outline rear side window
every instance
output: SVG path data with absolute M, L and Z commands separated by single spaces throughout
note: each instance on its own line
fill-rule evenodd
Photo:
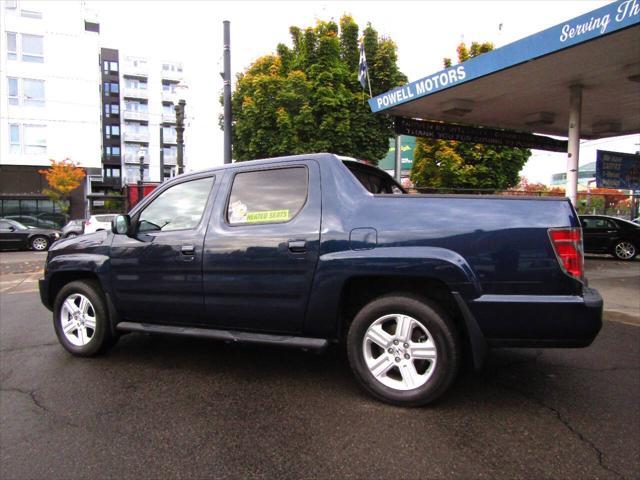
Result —
M 104 223 L 108 223 L 112 221 L 112 219 L 116 216 L 112 215 L 99 215 L 95 217 L 97 221 Z
M 142 232 L 157 231 L 169 231 L 195 228 L 200 223 L 213 182 L 213 176 L 181 183 L 167 189 L 156 198 L 140 213 L 138 231 Z
M 295 217 L 306 203 L 308 188 L 308 174 L 305 166 L 239 173 L 235 176 L 232 187 L 227 210 L 227 220 L 230 225 L 265 223 L 281 223 L 289 221 Z

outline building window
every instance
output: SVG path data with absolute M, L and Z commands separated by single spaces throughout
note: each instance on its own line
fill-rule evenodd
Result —
M 106 146 L 105 148 L 105 152 L 107 156 L 112 157 L 120 157 L 120 147 L 116 146 Z
M 106 125 L 105 128 L 105 135 L 107 139 L 109 139 L 113 137 L 119 137 L 120 135 L 120 127 L 116 125 Z
M 21 58 L 23 62 L 42 63 L 44 59 L 43 36 L 23 34 L 21 35 L 22 45 L 21 44 L 22 50 Z
M 22 79 L 23 89 L 23 105 L 28 106 L 35 106 L 42 107 L 45 103 L 45 84 L 44 80 Z
M 162 85 L 162 90 L 166 92 L 176 93 L 175 92 L 175 84 L 173 83 L 169 83 L 163 82 Z
M 125 109 L 130 112 L 134 112 L 147 113 L 148 111 L 148 104 L 144 102 L 141 102 L 129 100 L 125 100 Z
M 125 80 L 125 84 L 126 88 L 135 89 L 147 89 L 147 82 L 144 80 L 137 79 L 131 78 L 126 78 Z
M 9 135 L 10 153 L 17 154 L 21 153 L 20 129 L 20 126 L 17 124 L 9 124 Z
M 148 125 L 143 124 L 135 122 L 125 122 L 125 132 L 135 134 L 141 134 L 148 135 L 149 131 L 148 130 Z
M 19 105 L 18 83 L 18 79 L 14 78 L 8 77 L 8 89 L 9 105 Z
M 127 166 L 125 170 L 126 181 L 132 183 L 137 182 L 140 178 L 139 166 Z M 143 177 L 143 181 L 150 181 L 150 177 L 148 165 L 144 165 Z
M 119 179 L 121 176 L 121 169 L 118 167 L 105 167 L 104 170 L 104 177 L 109 178 L 115 178 Z
M 23 129 L 24 141 L 24 153 L 29 154 L 42 154 L 46 153 L 46 148 L 47 144 L 46 139 L 46 127 L 42 125 L 24 125 Z
M 105 60 L 103 63 L 104 72 L 107 73 L 117 73 L 118 71 L 118 62 L 110 61 Z
M 168 179 L 174 177 L 176 174 L 176 167 L 174 166 L 166 166 L 166 164 L 163 168 L 163 179 Z
M 17 34 L 12 32 L 7 32 L 7 56 L 8 60 L 17 60 Z
M 119 84 L 114 82 L 105 82 L 103 87 L 105 96 L 116 95 L 119 93 Z
M 105 115 L 106 117 L 119 116 L 119 105 L 117 104 L 105 104 L 104 107 Z
M 5 8 L 8 9 L 16 9 L 17 7 L 17 0 L 6 0 L 5 3 Z

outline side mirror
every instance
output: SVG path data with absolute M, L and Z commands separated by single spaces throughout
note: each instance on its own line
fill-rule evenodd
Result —
M 112 221 L 111 229 L 114 234 L 118 234 L 127 235 L 130 233 L 131 225 L 131 220 L 129 215 L 117 215 Z

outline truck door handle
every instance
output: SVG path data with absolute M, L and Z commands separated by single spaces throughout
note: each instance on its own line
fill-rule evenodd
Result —
M 181 248 L 181 253 L 184 255 L 192 256 L 195 255 L 195 247 L 192 245 L 183 245 Z
M 302 253 L 306 252 L 306 242 L 304 241 L 289 241 L 288 246 L 290 252 L 295 253 Z

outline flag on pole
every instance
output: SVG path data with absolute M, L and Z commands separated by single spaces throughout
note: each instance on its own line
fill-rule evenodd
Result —
M 364 37 L 360 44 L 360 53 L 359 66 L 358 79 L 361 84 L 363 89 L 365 88 L 365 77 L 368 82 L 369 86 L 369 92 L 371 98 L 371 89 L 369 75 L 364 46 Z
M 358 77 L 359 81 L 361 84 L 363 89 L 365 88 L 365 84 L 366 80 L 365 78 L 367 74 L 367 65 L 365 52 L 364 45 L 364 40 L 362 40 L 360 44 L 359 70 Z

